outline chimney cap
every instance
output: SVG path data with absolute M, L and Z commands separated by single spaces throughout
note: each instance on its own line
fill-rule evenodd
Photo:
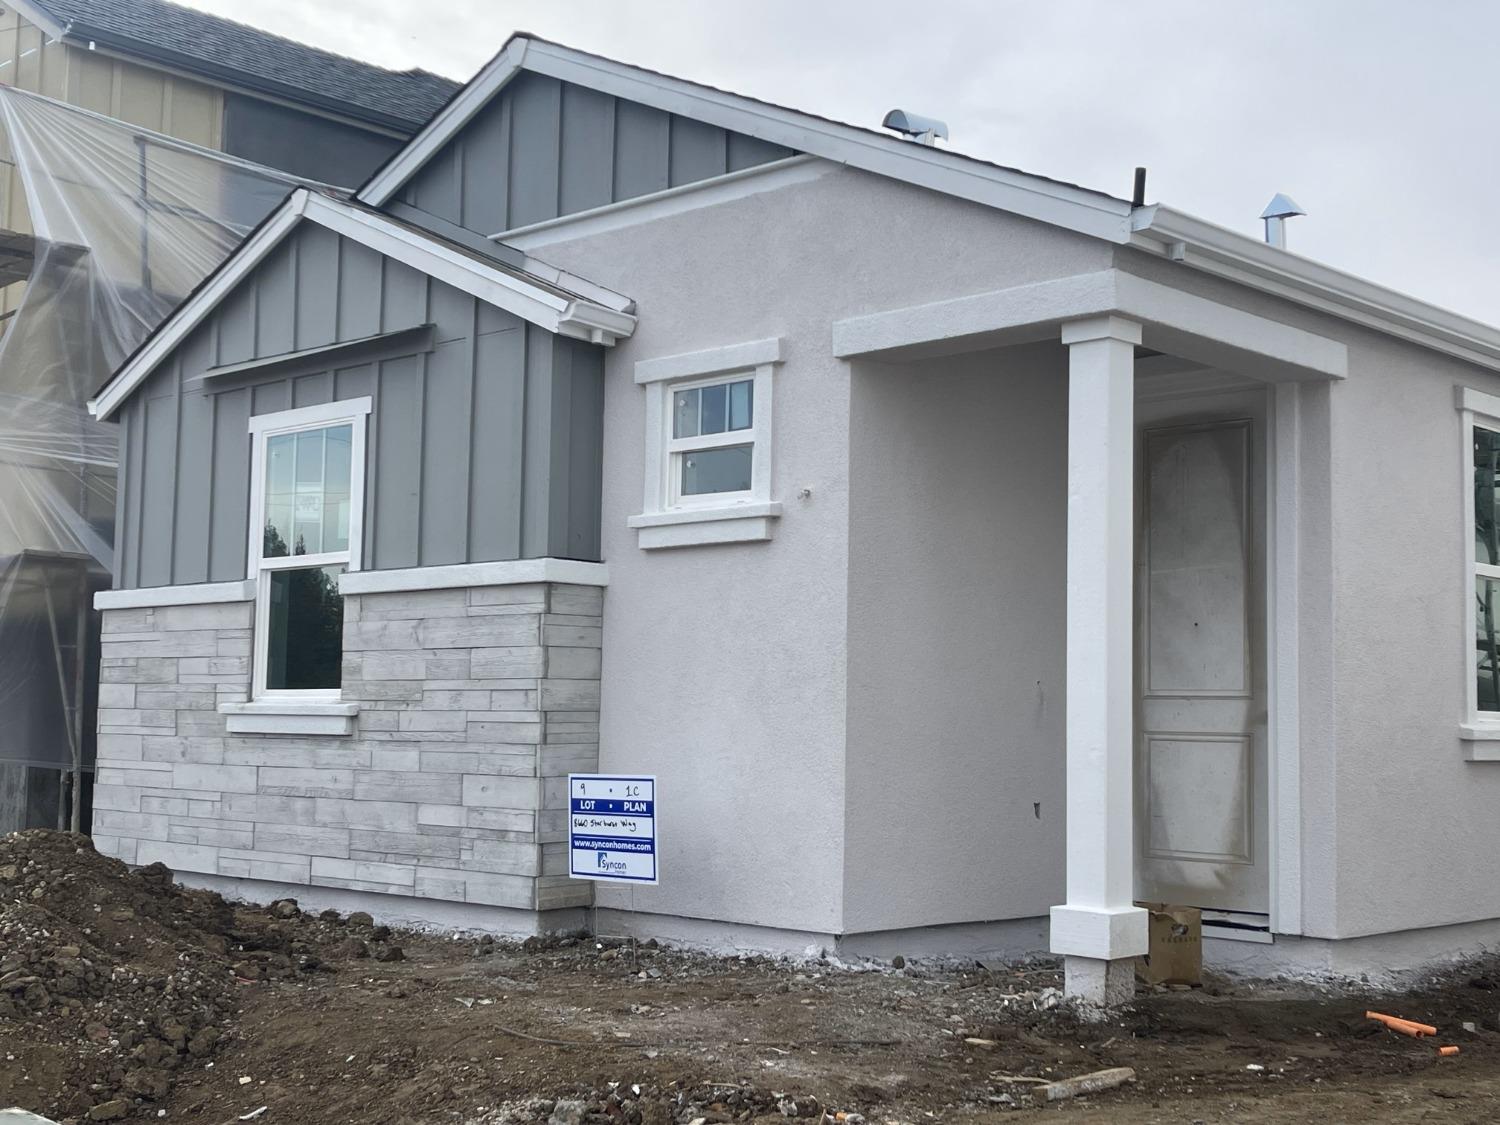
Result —
M 1267 205 L 1259 217 L 1263 219 L 1282 218 L 1305 215 L 1308 213 L 1288 196 L 1282 193 L 1277 193 Z

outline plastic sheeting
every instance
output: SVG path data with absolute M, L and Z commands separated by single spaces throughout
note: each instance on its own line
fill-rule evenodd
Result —
M 71 769 L 92 763 L 93 702 L 97 681 L 97 617 L 89 611 L 93 591 L 108 586 L 112 566 L 118 441 L 115 425 L 90 418 L 85 403 L 158 324 L 299 182 L 293 177 L 13 88 L 0 86 L 0 119 L 8 161 L 14 162 L 33 230 L 0 233 L 0 278 L 27 275 L 24 291 L 0 341 L 0 763 Z M 6 802 L 6 777 L 0 777 L 0 807 Z

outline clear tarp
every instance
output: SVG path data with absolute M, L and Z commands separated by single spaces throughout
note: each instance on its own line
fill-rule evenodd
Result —
M 0 335 L 0 833 L 36 820 L 38 807 L 67 804 L 56 777 L 18 781 L 17 767 L 73 771 L 79 787 L 93 756 L 92 718 L 97 688 L 97 624 L 89 608 L 93 591 L 108 586 L 113 554 L 118 439 L 115 425 L 90 418 L 85 403 L 156 326 L 300 181 L 293 177 L 11 87 L 0 86 L 0 160 L 13 164 L 25 198 L 30 231 L 0 231 L 0 284 L 25 276 L 24 288 Z

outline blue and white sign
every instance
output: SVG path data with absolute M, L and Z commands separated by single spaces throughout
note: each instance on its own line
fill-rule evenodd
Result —
M 570 876 L 583 879 L 650 884 L 658 884 L 655 808 L 655 776 L 643 776 L 569 774 L 569 826 Z

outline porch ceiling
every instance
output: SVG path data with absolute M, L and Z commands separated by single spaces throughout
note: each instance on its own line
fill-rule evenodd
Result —
M 1347 348 L 1344 343 L 1115 269 L 1111 269 L 846 319 L 833 325 L 833 351 L 837 357 L 905 360 L 1055 338 L 1062 323 L 1112 314 L 1141 324 L 1143 346 L 1209 366 L 1231 369 L 1267 381 L 1342 379 L 1347 375 Z

